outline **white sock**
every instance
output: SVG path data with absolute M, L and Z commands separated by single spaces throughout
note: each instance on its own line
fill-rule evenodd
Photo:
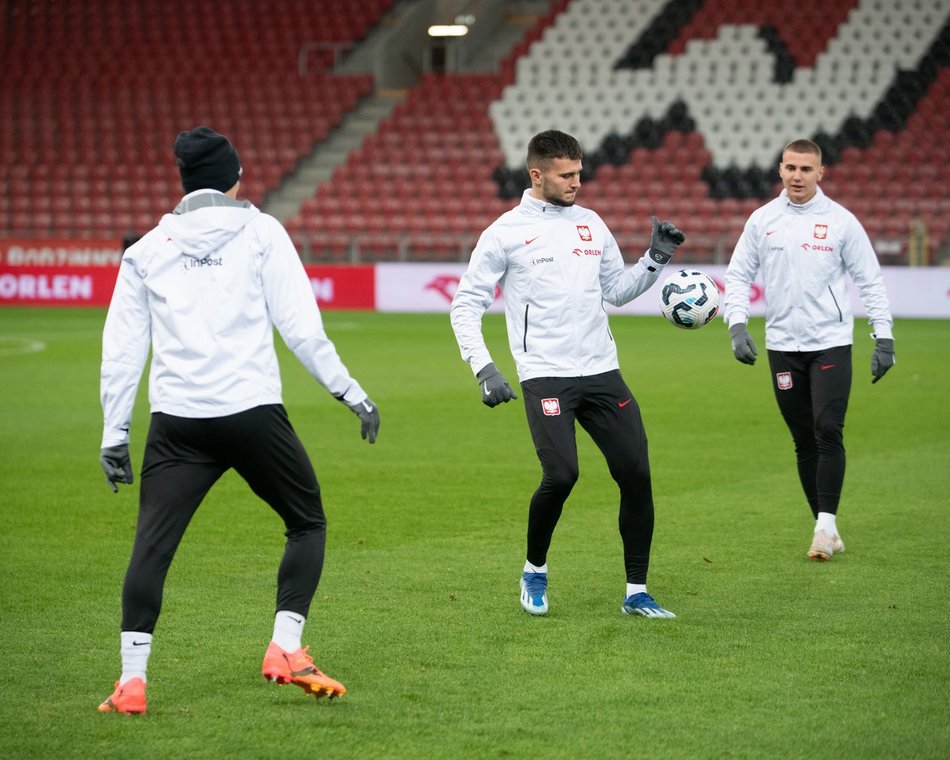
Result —
M 299 613 L 287 611 L 278 611 L 275 617 L 274 630 L 272 640 L 285 651 L 292 652 L 301 648 L 302 633 L 306 618 Z
M 546 574 L 548 571 L 546 562 L 543 566 L 536 566 L 527 561 L 526 561 L 523 572 L 528 573 L 542 573 Z
M 145 681 L 148 660 L 150 655 L 152 638 L 152 634 L 130 631 L 121 631 L 121 649 L 122 673 L 119 681 L 121 686 L 132 678 L 138 677 Z
M 626 594 L 625 598 L 628 598 L 632 595 L 639 593 L 647 593 L 647 586 L 644 584 L 640 584 L 626 583 Z
M 836 515 L 831 513 L 823 512 L 818 512 L 815 531 L 822 530 L 832 536 L 838 535 L 836 524 Z

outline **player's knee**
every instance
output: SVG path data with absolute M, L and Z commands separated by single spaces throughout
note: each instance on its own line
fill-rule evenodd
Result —
M 314 533 L 326 533 L 326 521 L 325 514 L 321 511 L 301 516 L 287 522 L 285 534 L 288 538 L 297 538 Z
M 570 493 L 578 479 L 579 473 L 577 468 L 562 467 L 555 471 L 545 472 L 542 481 L 541 488 L 549 492 L 566 495 Z
M 843 412 L 840 408 L 828 405 L 817 417 L 815 421 L 815 437 L 820 446 L 837 445 L 841 444 L 843 436 L 843 430 L 844 416 Z

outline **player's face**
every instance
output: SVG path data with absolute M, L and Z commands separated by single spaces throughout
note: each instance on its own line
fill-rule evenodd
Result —
M 530 170 L 532 181 L 532 193 L 535 197 L 552 204 L 567 207 L 572 206 L 581 184 L 580 176 L 582 161 L 564 158 L 556 158 L 545 163 L 544 168 L 536 167 Z
M 816 193 L 817 186 L 823 175 L 823 167 L 819 162 L 819 156 L 813 153 L 801 153 L 786 151 L 779 166 L 780 176 L 789 200 L 796 205 L 804 204 L 813 198 Z

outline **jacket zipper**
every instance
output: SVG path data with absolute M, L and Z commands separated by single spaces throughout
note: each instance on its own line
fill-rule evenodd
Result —
M 843 321 L 843 316 L 839 305 L 833 291 L 830 286 L 827 286 L 833 302 L 838 312 L 839 323 Z
M 528 318 L 529 304 L 525 305 L 524 323 L 523 346 L 523 351 L 527 354 L 527 342 L 528 322 Z

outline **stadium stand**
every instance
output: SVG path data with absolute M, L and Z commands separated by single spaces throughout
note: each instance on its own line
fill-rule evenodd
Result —
M 86 0 L 81 3 L 61 3 L 54 0 L 12 0 L 0 9 L 3 80 L 0 89 L 0 188 L 5 201 L 0 208 L 0 220 L 8 234 L 24 236 L 120 237 L 130 231 L 144 232 L 180 199 L 180 185 L 170 157 L 172 140 L 179 130 L 205 122 L 230 136 L 239 147 L 243 165 L 242 193 L 257 205 L 374 86 L 370 75 L 340 76 L 327 71 L 337 49 L 355 44 L 392 4 L 392 0 L 344 0 L 205 3 L 194 0 Z M 306 74 L 301 74 L 300 50 L 307 43 Z
M 554 126 L 577 135 L 585 149 L 583 202 L 601 212 L 630 256 L 647 245 L 648 216 L 655 212 L 677 220 L 690 234 L 682 254 L 694 261 L 725 261 L 750 211 L 777 192 L 778 148 L 791 137 L 810 136 L 823 147 L 827 169 L 824 189 L 859 215 L 887 263 L 906 262 L 908 231 L 918 221 L 926 226 L 931 250 L 950 247 L 950 199 L 948 195 L 950 8 L 944 0 L 801 0 L 793 14 L 760 0 L 553 0 L 493 72 L 428 73 L 286 224 L 294 237 L 315 261 L 465 260 L 477 236 L 526 186 L 522 152 L 534 132 Z M 169 162 L 171 137 L 184 126 L 206 122 L 234 138 L 247 169 L 241 185 L 246 196 L 259 205 L 374 87 L 371 76 L 333 73 L 334 55 L 364 38 L 396 0 L 203 4 L 194 0 L 98 0 L 66 5 L 50 0 L 14 0 L 0 11 L 3 81 L 0 91 L 0 220 L 8 234 L 103 237 L 146 228 L 178 199 L 178 180 Z
M 575 0 L 517 64 L 516 79 L 490 108 L 506 159 L 501 173 L 505 193 L 526 181 L 519 164 L 525 141 L 551 117 L 555 103 L 582 104 L 562 119 L 585 146 L 588 181 L 583 197 L 617 230 L 629 228 L 629 215 L 640 216 L 644 207 L 604 204 L 605 196 L 651 198 L 655 207 L 690 229 L 690 253 L 696 259 L 724 260 L 750 211 L 777 191 L 778 148 L 791 137 L 810 136 L 823 146 L 831 194 L 858 211 L 883 250 L 902 261 L 910 222 L 923 220 L 935 247 L 946 243 L 949 202 L 943 194 L 927 194 L 950 174 L 941 162 L 948 136 L 946 91 L 942 83 L 948 56 L 948 6 L 938 0 L 920 0 L 899 5 L 884 1 L 797 3 L 795 14 L 781 13 L 777 6 L 746 0 L 670 3 L 659 0 Z M 601 52 L 603 56 L 564 68 L 545 64 L 577 38 Z M 846 179 L 873 166 L 878 200 L 857 204 L 873 187 Z M 701 135 L 698 141 L 682 138 L 682 133 Z M 921 142 L 924 131 L 939 138 Z M 622 188 L 599 187 L 604 180 Z M 635 247 L 646 237 L 629 239 Z

